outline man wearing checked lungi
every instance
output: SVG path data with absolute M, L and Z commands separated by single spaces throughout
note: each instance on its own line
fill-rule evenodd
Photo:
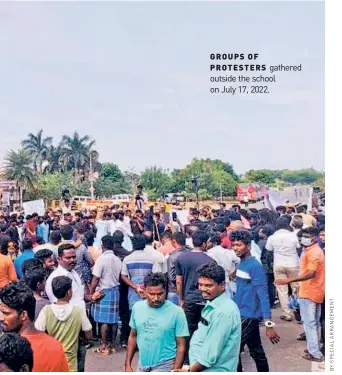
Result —
M 119 288 L 120 283 L 121 261 L 114 253 L 114 237 L 107 235 L 101 238 L 103 252 L 96 260 L 93 270 L 93 276 L 89 292 L 100 291 L 105 295 L 103 299 L 93 304 L 91 308 L 91 313 L 95 322 L 99 323 L 101 326 L 101 342 L 100 347 L 95 349 L 93 352 L 104 355 L 109 355 L 116 352 L 115 343 L 117 333 L 119 317 L 119 299 L 120 295 Z

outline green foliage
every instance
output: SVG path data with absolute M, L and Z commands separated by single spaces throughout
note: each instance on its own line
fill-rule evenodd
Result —
M 101 167 L 101 177 L 108 181 L 117 182 L 122 181 L 124 178 L 124 176 L 120 169 L 116 164 L 112 163 L 103 163 Z
M 247 181 L 248 182 L 262 183 L 268 185 L 268 186 L 275 183 L 276 178 L 277 174 L 273 171 L 265 169 L 261 169 L 263 170 L 251 170 L 246 173 L 244 177 Z
M 318 179 L 324 176 L 324 173 L 320 172 L 317 171 L 312 168 L 308 169 L 294 170 L 283 170 L 281 173 L 281 178 L 282 180 L 291 184 L 311 184 Z
M 146 191 L 148 191 L 153 195 L 155 192 L 158 196 L 158 198 L 165 194 L 169 193 L 172 183 L 171 178 L 166 171 L 161 168 L 155 166 L 147 168 L 142 172 L 140 177 L 140 181 Z
M 33 164 L 33 158 L 31 153 L 27 149 L 23 149 L 16 152 L 13 150 L 11 150 L 6 154 L 5 158 L 4 169 L 2 175 L 2 177 L 8 180 L 13 180 L 18 182 L 18 184 L 25 188 L 33 186 L 36 180 L 36 175 L 34 169 L 32 168 Z

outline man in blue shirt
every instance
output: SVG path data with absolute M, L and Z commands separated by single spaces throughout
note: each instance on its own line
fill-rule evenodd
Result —
M 22 242 L 22 253 L 15 259 L 14 264 L 15 269 L 19 280 L 23 278 L 22 266 L 25 261 L 29 259 L 33 259 L 34 257 L 33 247 L 33 243 L 31 239 L 29 238 L 25 238 Z
M 269 372 L 269 365 L 261 342 L 259 324 L 263 319 L 266 329 L 266 334 L 270 341 L 274 344 L 278 343 L 280 338 L 274 329 L 275 324 L 271 320 L 271 311 L 269 301 L 267 281 L 265 272 L 263 267 L 255 258 L 251 256 L 251 249 L 252 235 L 246 230 L 238 230 L 232 232 L 230 236 L 232 243 L 232 247 L 236 254 L 241 260 L 236 272 L 237 290 L 233 298 L 240 310 L 242 326 L 241 352 L 246 344 L 247 344 L 251 356 L 255 361 L 258 372 Z M 238 372 L 242 372 L 241 357 L 239 358 Z
M 149 273 L 144 280 L 145 294 L 146 300 L 137 302 L 133 306 L 130 323 L 131 331 L 129 336 L 125 367 L 125 372 L 133 372 L 132 365 L 132 361 L 138 346 L 139 349 L 139 363 L 137 372 L 170 372 L 183 366 L 186 348 L 186 339 L 189 335 L 189 332 L 185 315 L 182 309 L 171 302 L 166 301 L 167 277 L 162 273 Z
M 178 372 L 236 372 L 239 359 L 241 335 L 241 321 L 239 309 L 233 301 L 225 294 L 225 270 L 220 266 L 215 263 L 201 265 L 197 270 L 199 289 L 206 304 L 201 314 L 201 320 L 191 340 L 189 353 L 190 365 L 190 370 L 175 370 Z

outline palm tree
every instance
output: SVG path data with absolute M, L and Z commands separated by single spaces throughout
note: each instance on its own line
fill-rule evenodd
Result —
M 93 164 L 97 160 L 98 156 L 98 152 L 92 149 L 96 142 L 87 135 L 80 137 L 78 133 L 79 132 L 75 132 L 72 137 L 65 135 L 63 136 L 61 144 L 62 152 L 67 158 L 67 159 L 73 166 L 74 171 L 76 175 L 81 171 L 85 171 L 89 169 L 90 161 L 91 156 Z
M 52 142 L 53 137 L 49 137 L 43 138 L 43 130 L 41 129 L 36 135 L 29 132 L 27 139 L 22 141 L 22 146 L 28 151 L 32 153 L 33 157 L 34 166 L 38 173 L 43 173 L 43 163 L 47 156 L 48 148 Z
M 25 149 L 22 149 L 17 152 L 10 150 L 6 155 L 4 159 L 5 160 L 4 167 L 2 174 L 3 177 L 8 180 L 12 180 L 17 182 L 20 194 L 20 206 L 22 206 L 23 200 L 23 193 L 26 188 L 34 188 L 34 184 L 36 180 L 35 170 L 32 167 L 33 162 L 33 158 L 29 151 Z

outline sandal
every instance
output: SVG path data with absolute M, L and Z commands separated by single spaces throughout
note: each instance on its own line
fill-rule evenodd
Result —
M 299 341 L 306 341 L 306 335 L 307 334 L 303 333 L 301 334 L 297 337 L 298 342 Z
M 280 318 L 281 320 L 289 322 L 292 322 L 292 318 L 291 317 L 287 317 L 283 315 L 281 315 Z
M 108 355 L 112 354 L 112 350 L 108 348 L 104 348 L 99 347 L 95 348 L 94 348 L 92 352 L 95 354 L 100 354 L 104 356 L 108 356 Z
M 312 356 L 308 353 L 306 353 L 301 357 L 304 359 L 314 362 L 323 362 L 324 360 L 324 358 L 323 357 L 319 358 L 316 358 Z

